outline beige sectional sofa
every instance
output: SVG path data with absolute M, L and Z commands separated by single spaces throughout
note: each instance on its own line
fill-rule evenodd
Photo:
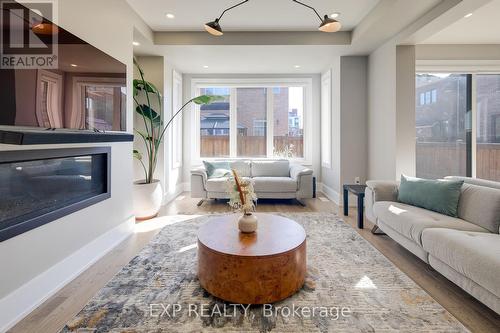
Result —
M 458 218 L 448 216 L 398 202 L 398 182 L 382 181 L 368 181 L 365 195 L 366 217 L 387 235 L 430 265 L 436 270 L 496 312 L 500 313 L 500 183 L 461 177 L 446 177 L 452 179 L 464 179 L 458 206 Z
M 255 192 L 258 198 L 277 199 L 295 199 L 299 200 L 313 197 L 313 171 L 309 168 L 284 160 L 219 160 L 216 161 L 229 161 L 231 168 L 236 169 L 241 177 L 252 179 Z M 209 178 L 204 165 L 191 170 L 191 196 L 194 198 L 201 198 L 200 204 L 206 199 L 229 199 L 227 181 L 227 177 L 217 178 Z

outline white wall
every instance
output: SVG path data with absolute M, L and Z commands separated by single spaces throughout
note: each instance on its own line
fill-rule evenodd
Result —
M 364 182 L 367 177 L 367 92 L 368 58 L 363 56 L 344 56 L 335 58 L 331 65 L 332 75 L 332 125 L 332 168 L 322 167 L 322 176 L 323 192 L 338 204 L 342 199 L 342 185 L 348 183 L 354 183 L 356 177 L 360 177 L 360 182 Z
M 335 57 L 331 65 L 331 76 L 332 80 L 331 85 L 332 92 L 331 93 L 331 157 L 331 168 L 323 167 L 321 169 L 321 175 L 322 191 L 332 200 L 338 203 L 340 199 L 340 193 L 341 181 L 340 177 L 341 163 L 341 100 L 340 96 L 341 76 L 341 66 L 340 57 Z
M 349 56 L 345 57 L 341 57 L 341 161 L 341 184 L 350 183 L 354 183 L 356 177 L 359 177 L 362 184 L 366 181 L 367 173 L 368 154 L 367 141 L 367 132 L 368 128 L 367 121 L 367 95 L 368 61 L 367 57 L 361 56 Z
M 107 146 L 112 147 L 111 175 L 111 198 L 13 238 L 0 243 L 0 265 L 2 269 L 0 277 L 0 332 L 5 330 L 26 315 L 35 307 L 94 262 L 127 236 L 131 234 L 133 224 L 132 207 L 132 181 L 133 177 L 132 158 L 132 143 L 113 143 L 111 144 L 98 144 L 27 146 L 0 145 L 0 150 L 17 150 L 72 147 Z M 139 29 L 145 36 L 152 37 L 152 33 L 147 26 L 123 0 L 84 0 L 59 0 L 59 25 L 126 64 L 128 83 L 127 116 L 127 130 L 131 132 L 133 124 L 132 99 L 130 82 L 133 75 L 132 58 L 132 42 L 134 28 Z
M 396 48 L 394 42 L 388 42 L 372 53 L 369 57 L 368 94 L 369 98 L 368 107 L 368 179 L 396 179 L 396 167 L 395 163 L 396 157 Z
M 403 174 L 412 176 L 416 176 L 416 132 L 415 101 L 416 87 L 415 78 L 416 74 L 415 69 L 415 46 L 408 45 L 406 46 L 397 46 L 396 49 L 396 113 L 396 178 Z
M 391 40 L 369 55 L 369 76 L 368 81 L 369 85 L 368 128 L 369 166 L 368 179 L 398 179 L 402 173 L 412 176 L 415 176 L 415 46 L 397 46 L 395 42 Z
M 320 74 L 268 74 L 209 74 L 183 74 L 184 94 L 185 101 L 192 97 L 191 92 L 191 83 L 193 79 L 201 78 L 208 79 L 233 79 L 264 78 L 274 79 L 285 78 L 312 78 L 312 129 L 312 162 L 310 166 L 313 170 L 316 177 L 320 180 L 321 167 L 320 158 L 320 130 L 319 132 L 320 124 Z M 183 178 L 185 183 L 190 182 L 190 170 L 197 164 L 191 160 L 192 151 L 190 143 L 192 140 L 193 135 L 189 116 L 190 108 L 187 108 L 185 112 L 183 138 L 184 138 L 183 151 Z

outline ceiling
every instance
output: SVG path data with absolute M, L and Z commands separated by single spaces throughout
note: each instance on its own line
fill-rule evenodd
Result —
M 312 45 L 308 46 L 293 45 L 281 46 L 246 46 L 238 45 L 226 46 L 188 45 L 186 46 L 165 46 L 149 48 L 141 48 L 141 52 L 135 52 L 136 55 L 167 55 L 167 60 L 171 63 L 181 72 L 186 73 L 209 74 L 218 73 L 223 74 L 256 73 L 279 74 L 299 74 L 320 73 L 331 64 L 333 58 L 337 55 L 344 55 L 348 53 L 348 46 L 316 46 Z
M 320 21 L 313 11 L 289 0 L 250 0 L 250 1 L 226 13 L 221 20 L 221 26 L 226 31 L 316 31 Z M 203 30 L 204 23 L 212 21 L 221 14 L 223 10 L 237 3 L 241 0 L 172 0 L 168 1 L 162 0 L 127 0 L 132 7 L 154 31 L 196 31 Z M 342 13 L 338 19 L 343 25 L 342 30 L 348 31 L 353 29 L 375 6 L 380 0 L 300 0 L 315 8 L 321 16 L 335 12 Z M 167 13 L 175 14 L 175 19 L 166 18 Z
M 495 0 L 472 12 L 473 15 L 467 18 L 463 17 L 449 26 L 432 36 L 423 43 L 428 44 L 500 44 L 500 22 L 499 18 L 500 8 L 500 0 Z

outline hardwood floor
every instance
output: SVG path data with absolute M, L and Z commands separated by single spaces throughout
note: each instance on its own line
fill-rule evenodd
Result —
M 142 222 L 136 225 L 137 232 L 127 239 L 83 273 L 59 291 L 12 328 L 9 332 L 30 333 L 46 333 L 57 332 L 80 311 L 91 298 L 157 234 L 162 227 L 161 216 L 159 219 Z M 373 235 L 370 231 L 372 225 L 369 221 L 365 221 L 365 227 L 362 231 L 356 228 L 356 209 L 350 209 L 349 217 L 343 217 L 345 222 L 355 228 L 360 235 L 368 241 L 452 314 L 473 332 L 499 332 L 500 324 L 500 316 L 495 313 L 456 286 L 419 259 L 385 235 Z M 327 200 L 320 194 L 321 198 L 306 200 L 307 207 L 303 207 L 287 200 L 271 201 L 267 200 L 259 201 L 258 212 L 328 212 L 341 214 L 338 206 Z M 195 206 L 198 200 L 190 198 L 188 193 L 184 193 L 170 204 L 162 208 L 160 216 L 183 214 L 205 214 L 228 211 L 227 203 L 222 201 L 211 201 L 205 202 L 199 207 Z

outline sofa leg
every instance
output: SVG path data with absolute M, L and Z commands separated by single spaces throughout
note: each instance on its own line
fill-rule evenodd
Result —
M 199 207 L 203 204 L 204 200 L 205 199 L 201 199 L 197 204 L 198 208 Z
M 306 207 L 306 205 L 302 200 L 298 199 L 295 200 L 303 207 Z
M 385 233 L 381 231 L 381 229 L 376 225 L 375 224 L 371 230 L 371 233 L 375 235 L 385 235 Z M 379 231 L 381 232 L 378 232 Z

